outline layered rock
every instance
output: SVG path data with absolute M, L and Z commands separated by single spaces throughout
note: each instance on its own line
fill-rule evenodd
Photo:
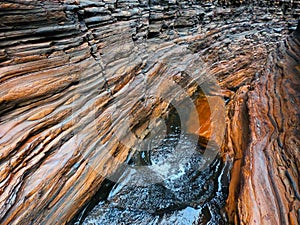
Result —
M 102 182 L 121 166 L 132 150 L 152 132 L 164 125 L 161 119 L 167 118 L 171 105 L 182 105 L 189 98 L 195 98 L 195 111 L 191 107 L 183 117 L 188 131 L 214 141 L 221 148 L 223 159 L 232 162 L 231 178 L 227 208 L 229 220 L 237 224 L 299 224 L 299 131 L 299 30 L 281 42 L 296 26 L 299 13 L 299 2 L 275 2 L 273 7 L 264 1 L 255 2 L 161 1 L 82 1 L 15 1 L 1 1 L 0 68 L 0 159 L 1 166 L 0 199 L 0 224 L 64 224 L 70 221 L 90 200 L 101 186 Z M 201 121 L 202 129 L 193 126 L 200 113 L 205 112 L 210 99 L 227 105 L 225 139 L 222 130 L 217 127 L 224 120 Z M 205 97 L 199 95 L 199 85 L 205 92 Z M 219 109 L 212 107 L 211 112 L 222 112 L 223 108 Z
M 300 73 L 299 69 L 300 31 L 298 24 L 298 30 L 284 42 L 278 45 L 275 53 L 271 54 L 266 67 L 258 81 L 253 83 L 253 89 L 249 92 L 247 105 L 249 112 L 251 141 L 248 147 L 244 153 L 244 164 L 241 175 L 242 181 L 242 186 L 240 195 L 238 199 L 239 218 L 242 224 L 299 224 L 299 210 L 300 206 L 299 183 L 299 105 L 299 87 L 300 81 L 299 77 Z

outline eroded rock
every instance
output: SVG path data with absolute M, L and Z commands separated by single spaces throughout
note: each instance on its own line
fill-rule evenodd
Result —
M 205 93 L 207 99 L 224 99 L 226 123 L 225 137 L 210 134 L 217 129 L 217 123 L 204 121 L 210 128 L 197 130 L 190 126 L 200 116 L 188 110 L 183 120 L 192 133 L 200 133 L 204 139 L 210 138 L 220 147 L 223 140 L 221 157 L 232 163 L 231 180 L 227 205 L 228 219 L 236 224 L 299 224 L 299 131 L 299 30 L 286 39 L 287 35 L 295 29 L 299 13 L 299 2 L 276 1 L 273 7 L 267 1 L 251 2 L 221 1 L 217 2 L 181 1 L 72 1 L 15 1 L 0 2 L 0 160 L 0 224 L 64 224 L 70 221 L 93 197 L 105 179 L 125 162 L 132 148 L 137 146 L 167 117 L 171 104 L 179 105 L 189 98 L 199 100 L 199 88 L 209 87 Z M 196 112 L 203 111 L 201 103 Z

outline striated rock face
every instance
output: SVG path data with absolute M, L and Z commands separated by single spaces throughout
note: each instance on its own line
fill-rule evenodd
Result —
M 259 79 L 253 83 L 253 90 L 249 91 L 247 106 L 249 110 L 249 125 L 251 136 L 251 141 L 244 153 L 244 165 L 241 172 L 242 184 L 240 195 L 238 199 L 238 207 L 241 224 L 299 224 L 300 215 L 299 174 L 300 163 L 299 156 L 299 142 L 300 138 L 299 127 L 299 96 L 300 74 L 299 65 L 300 61 L 299 54 L 300 40 L 299 23 L 297 32 L 295 33 L 282 43 L 278 44 L 275 52 L 270 55 L 266 68 Z
M 198 145 L 207 147 L 209 139 L 216 150 L 221 149 L 220 155 L 230 170 L 230 182 L 226 208 L 227 215 L 221 221 L 239 224 L 300 224 L 299 158 L 300 53 L 300 27 L 295 31 L 300 13 L 300 4 L 297 0 L 292 2 L 276 1 L 272 5 L 265 1 L 174 1 L 105 0 L 101 1 L 76 0 L 56 1 L 0 1 L 0 219 L 0 224 L 67 224 L 94 197 L 107 177 L 116 181 L 116 171 L 126 163 L 138 148 L 148 146 L 147 138 L 166 128 L 163 121 L 168 119 L 174 107 L 180 115 L 181 129 L 187 133 L 200 136 Z M 146 214 L 162 206 L 147 202 L 150 209 L 140 213 L 148 216 L 144 224 L 158 219 Z M 164 215 L 167 223 L 182 215 L 175 206 L 172 216 Z M 108 203 L 101 202 L 100 211 L 112 212 Z M 215 177 L 220 171 L 212 163 L 210 176 Z M 119 204 L 140 208 L 128 200 Z M 133 199 L 141 193 L 127 190 Z M 170 197 L 166 204 L 172 206 L 176 198 Z M 209 222 L 202 218 L 194 220 L 200 224 Z M 120 200 L 124 192 L 113 196 Z M 161 188 L 155 189 L 155 193 L 161 194 Z M 202 183 L 194 179 L 193 184 Z M 198 199 L 196 192 L 193 201 Z

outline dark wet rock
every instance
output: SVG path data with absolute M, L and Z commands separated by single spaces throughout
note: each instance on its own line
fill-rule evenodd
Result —
M 227 190 L 227 183 L 222 181 L 228 180 L 228 171 L 222 164 L 221 160 L 217 158 L 213 161 L 209 167 L 203 170 L 199 169 L 206 159 L 202 155 L 195 147 L 195 141 L 190 135 L 182 134 L 179 141 L 179 135 L 170 135 L 163 140 L 160 146 L 150 151 L 150 161 L 148 166 L 133 167 L 126 169 L 111 191 L 107 199 L 99 203 L 89 214 L 82 224 L 168 224 L 172 223 L 181 224 L 186 224 L 199 223 L 199 221 L 211 222 L 213 224 L 225 224 L 226 216 L 225 219 L 220 211 L 224 206 Z M 177 145 L 173 146 L 176 141 Z

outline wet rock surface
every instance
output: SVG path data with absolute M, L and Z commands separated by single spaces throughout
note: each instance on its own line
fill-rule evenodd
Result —
M 197 150 L 196 146 L 197 142 L 193 136 L 186 134 L 176 134 L 170 134 L 164 138 L 159 137 L 162 142 L 157 148 L 152 150 L 148 153 L 150 160 L 138 167 L 127 168 L 110 192 L 107 199 L 101 202 L 90 212 L 86 218 L 80 218 L 76 224 L 169 224 L 173 223 L 178 224 L 202 224 L 206 223 L 217 224 L 227 224 L 226 216 L 221 213 L 221 209 L 225 206 L 228 190 L 228 169 L 222 163 L 221 159 L 217 157 L 212 161 L 208 167 L 204 168 L 206 158 Z
M 105 183 L 105 178 L 110 176 L 133 155 L 132 149 L 137 149 L 150 132 L 155 133 L 169 113 L 170 104 L 182 109 L 181 118 L 184 129 L 194 135 L 200 135 L 203 140 L 212 140 L 220 150 L 220 159 L 207 171 L 203 171 L 203 179 L 218 178 L 226 161 L 230 165 L 231 177 L 226 206 L 228 221 L 235 224 L 299 224 L 299 72 L 299 29 L 295 31 L 300 13 L 299 1 L 214 1 L 152 1 L 118 0 L 90 1 L 86 0 L 46 1 L 11 1 L 0 1 L 0 212 L 0 224 L 67 224 L 92 200 Z M 176 192 L 171 184 L 149 186 L 132 190 L 131 186 L 116 193 L 113 198 L 101 202 L 88 218 L 94 217 L 107 222 L 115 215 L 116 220 L 122 221 L 121 215 L 135 223 L 161 223 L 182 218 L 205 225 L 210 219 L 208 215 L 218 192 L 205 192 L 209 196 L 200 208 L 186 203 L 191 199 L 198 204 L 198 195 L 203 189 L 201 181 L 187 175 L 176 181 L 182 183 L 180 191 Z M 112 202 L 125 194 L 135 199 L 139 194 L 152 192 L 156 198 L 131 203 L 128 197 L 117 207 Z M 193 184 L 200 185 L 199 192 L 186 193 Z M 224 202 L 223 196 L 213 214 L 217 217 Z M 151 159 L 159 163 L 164 154 L 158 153 Z M 124 173 L 121 177 L 128 177 L 134 182 L 137 175 Z M 195 157 L 191 165 L 197 166 L 203 156 Z M 130 205 L 138 211 L 121 208 L 126 204 Z M 186 208 L 173 210 L 172 206 L 186 205 Z M 197 117 L 202 127 L 197 130 Z M 142 203 L 152 209 L 145 210 Z M 138 160 L 133 157 L 130 165 Z M 215 183 L 207 188 L 216 188 Z M 168 197 L 163 199 L 161 192 Z M 146 218 L 141 222 L 142 214 Z M 214 106 L 207 110 L 207 105 Z

